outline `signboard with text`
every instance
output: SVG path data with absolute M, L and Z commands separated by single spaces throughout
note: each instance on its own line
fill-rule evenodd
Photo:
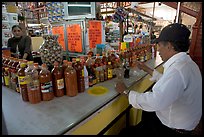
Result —
M 72 25 L 67 25 L 66 29 L 67 31 L 68 46 L 68 50 L 71 52 L 82 52 L 83 48 L 82 47 L 82 32 L 80 24 L 70 24 Z
M 89 23 L 89 32 L 88 37 L 89 35 L 89 45 L 90 49 L 95 48 L 97 44 L 101 44 L 102 42 L 102 26 L 100 21 L 91 20 L 87 23 Z

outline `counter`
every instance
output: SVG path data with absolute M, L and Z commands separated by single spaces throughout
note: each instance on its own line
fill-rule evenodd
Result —
M 4 116 L 7 130 L 9 135 L 52 135 L 69 134 L 72 128 L 72 131 L 75 127 L 79 126 L 82 122 L 87 120 L 92 115 L 103 108 L 108 106 L 107 105 L 115 100 L 115 99 L 120 97 L 121 95 L 116 92 L 114 88 L 115 83 L 116 79 L 112 79 L 95 85 L 96 86 L 104 86 L 110 90 L 105 94 L 100 96 L 96 96 L 88 94 L 86 89 L 86 92 L 80 93 L 74 97 L 62 96 L 64 97 L 56 97 L 50 101 L 42 101 L 37 104 L 31 104 L 28 102 L 24 102 L 21 98 L 20 94 L 12 90 L 2 86 L 2 109 Z M 129 87 L 134 87 L 135 84 L 145 76 L 148 74 L 140 69 L 136 74 L 137 75 L 133 75 L 128 79 L 124 79 L 125 84 Z M 152 68 L 157 66 L 162 63 L 161 59 L 157 55 L 156 60 L 152 59 L 146 62 Z M 104 117 L 99 117 L 102 119 Z

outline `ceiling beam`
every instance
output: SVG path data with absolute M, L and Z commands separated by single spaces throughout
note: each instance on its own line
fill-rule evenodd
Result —
M 196 18 L 198 16 L 198 12 L 192 10 L 181 5 L 180 7 L 180 11 L 181 11 L 187 14 Z M 162 4 L 164 4 L 175 9 L 177 9 L 177 2 L 162 2 Z

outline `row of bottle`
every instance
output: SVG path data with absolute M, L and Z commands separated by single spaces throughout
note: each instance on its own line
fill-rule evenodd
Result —
M 129 78 L 129 73 L 130 67 L 134 67 L 136 63 L 134 63 L 138 60 L 138 56 L 132 48 L 132 50 L 128 50 L 120 53 L 119 55 L 114 52 L 109 52 L 107 56 L 105 52 L 101 58 L 98 53 L 93 59 L 92 55 L 88 55 L 88 58 L 81 57 L 77 59 L 73 58 L 71 63 L 64 59 L 62 66 L 60 66 L 55 62 L 53 70 L 51 74 L 58 69 L 58 73 L 60 76 L 51 75 L 51 79 L 58 79 L 54 82 L 48 81 L 40 85 L 41 92 L 44 96 L 48 93 L 54 91 L 56 97 L 57 96 L 61 96 L 65 94 L 71 96 L 75 96 L 77 92 L 78 93 L 83 92 L 88 88 L 96 84 L 113 78 L 117 76 L 121 78 Z M 35 80 L 31 80 L 28 76 L 31 74 L 26 74 L 28 80 L 24 80 L 25 78 L 18 75 L 20 68 L 21 64 L 26 64 L 27 60 L 15 59 L 17 58 L 7 57 L 3 56 L 2 60 L 3 64 L 2 71 L 2 81 L 4 81 L 4 85 L 8 86 L 18 92 L 23 91 L 24 94 L 24 88 L 20 88 L 22 87 L 18 85 L 24 85 L 28 86 L 27 82 L 30 83 L 29 81 L 35 82 Z M 65 70 L 70 64 L 76 72 L 76 77 L 72 76 L 70 81 L 72 82 L 76 81 L 76 84 L 71 83 L 70 86 L 66 86 L 66 79 L 66 75 Z M 46 97 L 42 97 L 42 100 L 49 100 L 53 98 L 53 95 L 49 95 Z M 28 63 L 28 66 L 32 66 L 40 67 L 37 63 L 32 64 Z M 76 90 L 69 90 L 64 87 L 68 88 L 71 87 Z M 41 66 L 42 70 L 46 68 L 44 64 Z M 63 88 L 63 92 L 55 92 Z M 72 95 L 69 94 L 70 91 L 75 91 Z M 55 88 L 56 87 L 54 83 L 57 83 L 58 87 L 59 88 Z M 40 74 L 41 69 L 40 71 L 38 67 L 38 74 Z M 23 69 L 26 65 L 22 65 Z M 38 78 L 36 76 L 32 78 Z M 31 68 L 33 68 L 29 70 L 35 69 L 32 67 Z M 36 85 L 35 83 L 31 85 Z M 52 88 L 52 84 L 53 86 L 54 90 Z M 25 98 L 24 100 L 29 100 Z

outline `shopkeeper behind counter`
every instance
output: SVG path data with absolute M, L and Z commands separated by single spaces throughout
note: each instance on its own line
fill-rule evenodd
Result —
M 11 55 L 13 57 L 24 59 L 28 60 L 29 61 L 33 60 L 33 57 L 31 51 L 32 51 L 31 47 L 32 47 L 31 43 L 32 45 L 31 38 L 28 36 L 23 34 L 22 28 L 18 25 L 14 25 L 13 27 L 12 25 L 12 32 L 14 36 L 13 37 L 8 39 L 8 47 L 10 47 Z

